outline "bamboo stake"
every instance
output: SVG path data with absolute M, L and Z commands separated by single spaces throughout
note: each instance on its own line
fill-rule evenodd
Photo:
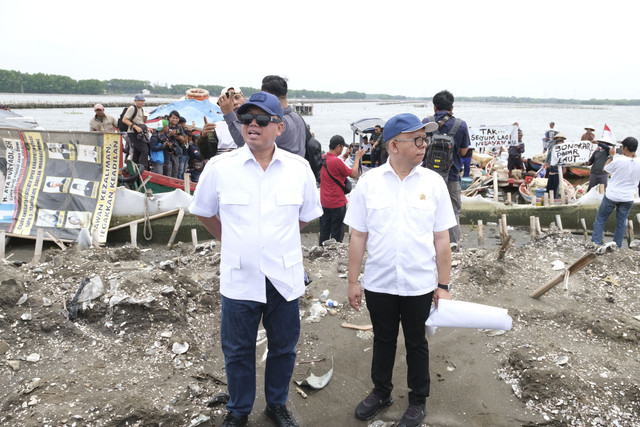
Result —
M 6 234 L 4 230 L 0 230 L 0 259 L 4 260 L 5 258 L 5 242 L 6 238 L 5 234 Z
M 34 264 L 39 264 L 41 258 L 43 245 L 44 233 L 44 229 L 38 227 L 37 231 L 37 235 L 35 248 L 34 255 L 32 262 Z
M 538 298 L 543 295 L 565 279 L 565 273 L 563 272 L 529 295 L 532 298 Z M 583 268 L 595 259 L 596 255 L 593 253 L 587 253 L 567 268 L 569 275 L 571 275 L 576 272 Z
M 189 174 L 185 172 L 184 177 L 184 191 L 188 194 L 190 195 L 190 176 Z
M 509 191 L 507 194 L 507 200 L 505 204 L 510 205 L 512 204 L 512 195 Z
M 536 234 L 535 220 L 535 216 L 530 216 L 530 233 L 532 241 L 535 240 Z
M 130 235 L 131 245 L 133 247 L 137 247 L 137 237 L 138 223 L 133 222 L 129 224 Z
M 499 232 L 500 236 L 501 244 L 504 244 L 505 236 L 503 225 L 503 221 L 502 218 L 499 218 L 498 221 Z
M 167 246 L 170 247 L 173 243 L 177 234 L 179 228 L 183 219 L 184 215 L 185 212 L 183 208 L 180 208 L 178 214 L 174 228 L 168 243 Z
M 530 189 L 530 194 L 532 195 L 531 200 L 531 205 L 533 206 L 537 206 L 537 198 L 535 192 L 535 190 L 534 189 L 532 193 Z
M 563 230 L 561 216 L 559 214 L 555 216 L 556 221 L 556 225 L 557 225 L 561 233 Z
M 632 220 L 628 220 L 627 231 L 628 229 L 628 244 L 630 245 L 634 238 L 634 229 L 633 222 Z
M 496 171 L 494 171 L 493 174 L 493 184 L 494 194 L 493 198 L 494 202 L 498 202 L 499 201 L 498 192 L 498 176 Z
M 507 235 L 499 251 L 498 260 L 502 260 L 506 252 L 510 245 L 511 240 L 511 236 L 509 235 Z
M 583 230 L 584 240 L 588 240 L 588 231 L 586 226 L 586 222 L 585 218 L 581 218 L 580 221 L 581 225 Z
M 196 248 L 198 244 L 197 231 L 197 229 L 193 228 L 191 230 L 192 243 L 195 251 Z
M 482 220 L 478 220 L 478 242 L 479 246 L 483 246 L 484 242 L 483 244 L 483 222 Z
M 560 165 L 558 169 L 559 170 L 558 175 L 559 173 L 559 188 L 558 188 L 560 195 L 561 203 L 563 204 L 567 204 L 566 195 L 565 196 L 564 186 L 563 171 L 563 167 Z
M 545 192 L 543 198 L 543 205 L 545 206 L 549 206 L 549 193 L 547 192 Z
M 536 217 L 536 233 L 539 235 L 543 234 L 542 233 L 540 223 L 540 218 L 538 217 Z
M 507 218 L 506 214 L 502 214 L 501 216 L 502 220 L 503 234 L 504 232 L 505 238 L 508 234 L 507 219 Z
M 555 203 L 555 195 L 553 190 L 548 191 L 549 195 L 548 197 L 549 199 L 549 203 L 552 207 Z

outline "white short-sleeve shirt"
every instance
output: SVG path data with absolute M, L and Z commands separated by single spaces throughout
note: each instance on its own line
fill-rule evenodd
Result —
M 640 159 L 637 157 L 632 158 L 622 155 L 616 155 L 611 163 L 605 166 L 604 170 L 612 175 L 607 186 L 605 194 L 608 199 L 615 202 L 625 202 L 634 200 L 635 191 L 637 190 L 640 179 Z
M 417 165 L 402 182 L 388 163 L 369 171 L 361 177 L 351 196 L 344 222 L 359 231 L 368 233 L 367 244 L 368 255 L 362 280 L 362 286 L 369 291 L 405 296 L 421 295 L 430 292 L 437 287 L 437 279 L 436 254 L 434 244 L 434 232 L 447 230 L 457 224 L 445 182 L 435 171 Z
M 220 275 L 220 291 L 226 298 L 266 302 L 265 277 L 269 279 L 284 298 L 290 301 L 304 294 L 304 274 L 299 226 L 299 221 L 310 222 L 323 214 L 320 203 L 314 175 L 305 159 L 276 147 L 271 162 L 265 171 L 258 163 L 247 145 L 236 150 L 214 157 L 208 162 L 201 176 L 189 209 L 192 214 L 205 217 L 219 215 L 222 227 Z

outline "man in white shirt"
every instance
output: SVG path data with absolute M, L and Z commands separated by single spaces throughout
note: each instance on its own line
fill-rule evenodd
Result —
M 356 408 L 355 415 L 358 419 L 368 420 L 374 417 L 382 407 L 391 405 L 392 377 L 399 326 L 401 322 L 405 339 L 408 375 L 409 405 L 400 422 L 404 426 L 419 426 L 426 415 L 425 406 L 430 387 L 428 345 L 425 335 L 425 324 L 433 301 L 437 305 L 439 298 L 450 299 L 450 274 L 451 254 L 448 229 L 457 224 L 446 183 L 438 173 L 420 166 L 426 150 L 426 132 L 433 132 L 438 126 L 435 122 L 422 123 L 414 114 L 401 114 L 391 118 L 385 125 L 383 135 L 389 154 L 389 161 L 363 175 L 352 193 L 345 221 L 351 228 L 348 271 L 348 300 L 353 309 L 359 310 L 362 300 L 358 278 L 366 246 L 368 254 L 362 281 L 374 334 L 371 376 L 375 388 Z
M 615 208 L 616 211 L 616 226 L 613 239 L 617 246 L 621 248 L 627 225 L 627 219 L 634 202 L 634 196 L 640 180 L 640 160 L 636 156 L 638 141 L 633 137 L 627 137 L 622 142 L 622 154 L 609 159 L 604 168 L 605 172 L 612 174 L 604 196 L 597 213 L 593 227 L 592 242 L 602 246 L 603 240 L 604 225 Z M 614 148 L 610 149 L 610 155 L 614 154 Z
M 286 404 L 296 356 L 295 348 L 300 330 L 298 298 L 304 293 L 304 272 L 299 229 L 322 214 L 314 176 L 306 160 L 276 147 L 274 139 L 284 131 L 283 110 L 277 98 L 265 92 L 258 92 L 237 110 L 246 146 L 210 159 L 201 176 L 190 209 L 214 236 L 221 241 L 220 290 L 222 297 L 221 345 L 223 350 L 230 398 L 223 426 L 245 426 L 254 403 L 256 387 L 255 365 L 256 335 L 261 318 L 267 334 L 269 350 L 265 370 L 265 385 L 266 413 L 280 425 L 298 426 Z

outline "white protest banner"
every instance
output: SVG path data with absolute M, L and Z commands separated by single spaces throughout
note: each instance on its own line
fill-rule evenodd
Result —
M 598 146 L 588 141 L 566 142 L 555 145 L 554 152 L 558 159 L 558 164 L 564 164 L 583 163 L 588 161 L 592 153 Z
M 474 148 L 477 152 L 482 153 L 488 151 L 497 146 L 507 148 L 513 145 L 518 145 L 518 141 L 517 126 L 511 125 L 506 125 L 502 126 L 491 126 L 469 127 L 470 143 L 470 148 Z

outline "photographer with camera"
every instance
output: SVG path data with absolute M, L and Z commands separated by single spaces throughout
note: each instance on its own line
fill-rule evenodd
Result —
M 184 131 L 180 125 L 179 126 L 180 115 L 176 110 L 172 110 L 169 116 L 168 144 L 166 144 L 164 153 L 165 161 L 163 170 L 163 174 L 170 177 L 177 178 L 179 163 L 179 159 L 183 151 L 181 147 L 186 142 L 186 136 Z

